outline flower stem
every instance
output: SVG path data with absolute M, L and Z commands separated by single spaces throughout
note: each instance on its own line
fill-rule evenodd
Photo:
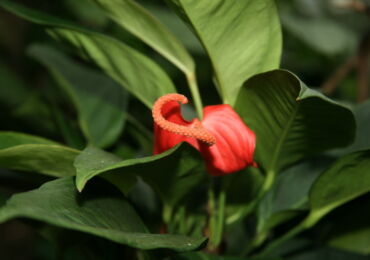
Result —
M 203 118 L 203 112 L 202 114 L 203 108 L 203 107 L 200 95 L 199 90 L 197 83 L 196 77 L 194 73 L 190 73 L 192 74 L 187 74 L 186 77 L 191 93 L 198 116 L 200 120 Z

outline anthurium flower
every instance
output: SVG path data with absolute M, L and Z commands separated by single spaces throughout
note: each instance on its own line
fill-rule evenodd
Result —
M 225 104 L 209 106 L 205 107 L 203 111 L 203 120 L 194 119 L 191 121 L 184 120 L 181 114 L 180 103 L 185 105 L 188 101 L 185 96 L 178 94 L 168 94 L 158 99 L 153 107 L 152 113 L 154 120 L 154 154 L 159 154 L 173 147 L 181 142 L 187 142 L 199 151 L 205 160 L 208 172 L 212 175 L 217 176 L 229 174 L 240 170 L 250 165 L 256 166 L 253 159 L 256 141 L 255 133 L 245 125 L 239 116 L 230 105 Z

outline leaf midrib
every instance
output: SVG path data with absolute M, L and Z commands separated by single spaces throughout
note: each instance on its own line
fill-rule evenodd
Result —
M 300 103 L 297 103 L 297 105 L 292 115 L 287 124 L 287 127 L 283 129 L 282 136 L 279 140 L 277 144 L 277 149 L 276 147 L 275 152 L 271 161 L 271 167 L 267 168 L 270 169 L 267 171 L 272 171 L 275 176 L 277 168 L 277 163 L 281 153 L 281 151 L 285 142 L 285 140 L 297 115 L 298 111 L 299 111 Z

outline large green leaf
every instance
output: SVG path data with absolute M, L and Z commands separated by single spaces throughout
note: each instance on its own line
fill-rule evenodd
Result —
M 181 43 L 173 35 L 169 30 L 165 27 L 153 16 L 135 1 L 131 0 L 95 0 L 106 12 L 110 18 L 127 30 L 139 38 L 161 54 L 181 70 L 188 76 L 194 75 L 194 70 L 195 66 L 191 57 Z
M 102 195 L 96 192 L 90 193 L 79 194 L 75 188 L 74 179 L 66 177 L 46 183 L 38 189 L 15 195 L 0 209 L 0 222 L 19 217 L 24 217 L 43 221 L 53 225 L 76 230 L 88 233 L 137 248 L 146 249 L 166 248 L 178 251 L 188 251 L 197 249 L 205 242 L 205 238 L 193 238 L 179 235 L 161 234 L 150 234 L 137 214 L 124 197 L 120 196 L 108 196 L 106 190 Z
M 150 108 L 156 99 L 164 94 L 176 92 L 172 82 L 165 72 L 155 63 L 147 57 L 131 47 L 113 38 L 97 32 L 87 30 L 67 21 L 62 20 L 12 2 L 4 1 L 0 1 L 0 5 L 9 11 L 25 19 L 35 23 L 47 26 L 56 27 L 48 30 L 51 35 L 74 46 L 80 53 L 85 58 L 93 62 Z
M 311 219 L 316 222 L 323 216 L 335 208 L 370 191 L 370 150 L 365 150 L 344 156 L 339 160 L 319 177 L 312 187 L 310 193 L 311 215 Z
M 192 27 L 195 32 L 204 46 L 212 62 L 215 74 L 216 83 L 219 91 L 225 103 L 234 104 L 238 93 L 244 81 L 255 74 L 277 68 L 279 66 L 282 44 L 280 25 L 274 0 L 261 0 L 257 1 L 251 0 L 230 0 L 226 1 L 222 0 L 167 0 L 173 3 L 175 7 Z
M 68 147 L 63 146 L 54 142 L 41 138 L 23 134 L 10 132 L 0 132 L 0 167 L 11 169 L 27 171 L 32 171 L 52 176 L 58 177 L 71 176 L 75 175 L 75 170 L 73 164 L 74 159 L 79 153 L 79 151 Z
M 76 159 L 75 164 L 77 171 L 76 185 L 79 190 L 83 189 L 87 181 L 100 174 L 107 178 L 112 180 L 121 190 L 129 190 L 132 177 L 132 174 L 140 176 L 155 190 L 166 204 L 173 206 L 203 180 L 206 176 L 201 157 L 197 151 L 185 143 L 172 149 L 158 155 L 135 159 L 119 161 L 110 154 L 94 148 L 86 148 Z
M 256 160 L 269 172 L 275 172 L 284 167 L 304 158 L 334 147 L 343 147 L 348 145 L 354 140 L 355 126 L 355 120 L 351 111 L 317 92 L 308 88 L 292 73 L 282 70 L 276 70 L 254 76 L 244 84 L 237 101 L 235 108 L 250 128 L 255 132 L 257 137 L 256 154 Z
M 88 140 L 90 144 L 100 147 L 105 147 L 115 142 L 121 133 L 124 124 L 127 102 L 127 94 L 116 82 L 104 75 L 98 72 L 85 67 L 73 61 L 61 53 L 51 47 L 42 45 L 33 45 L 28 49 L 29 54 L 45 65 L 68 94 L 76 107 L 78 111 L 79 121 L 80 126 L 85 136 Z

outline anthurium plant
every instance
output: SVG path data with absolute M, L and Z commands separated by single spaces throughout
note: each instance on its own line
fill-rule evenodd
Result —
M 4 118 L 0 131 L 0 224 L 0 244 L 22 227 L 34 235 L 23 248 L 31 247 L 29 259 L 275 259 L 369 259 L 370 249 L 369 193 L 370 189 L 370 130 L 369 103 L 354 107 L 348 102 L 336 101 L 324 95 L 321 90 L 308 87 L 292 72 L 281 67 L 283 41 L 280 15 L 284 23 L 284 8 L 278 9 L 275 0 L 168 0 L 158 4 L 166 13 L 161 13 L 148 1 L 112 0 L 61 1 L 57 3 L 0 0 L 1 13 L 27 26 L 30 35 L 19 56 L 23 64 L 29 64 L 27 82 L 21 83 L 17 74 L 2 69 L 0 92 L 2 107 L 7 108 Z M 19 228 L 7 233 L 1 228 L 11 224 Z M 0 251 L 0 259 L 16 259 L 9 253 L 2 256 Z M 171 23 L 161 19 L 166 15 L 172 18 Z M 15 25 L 8 32 L 22 30 Z M 74 16 L 59 7 L 74 11 Z M 12 77 L 18 80 L 4 80 Z

